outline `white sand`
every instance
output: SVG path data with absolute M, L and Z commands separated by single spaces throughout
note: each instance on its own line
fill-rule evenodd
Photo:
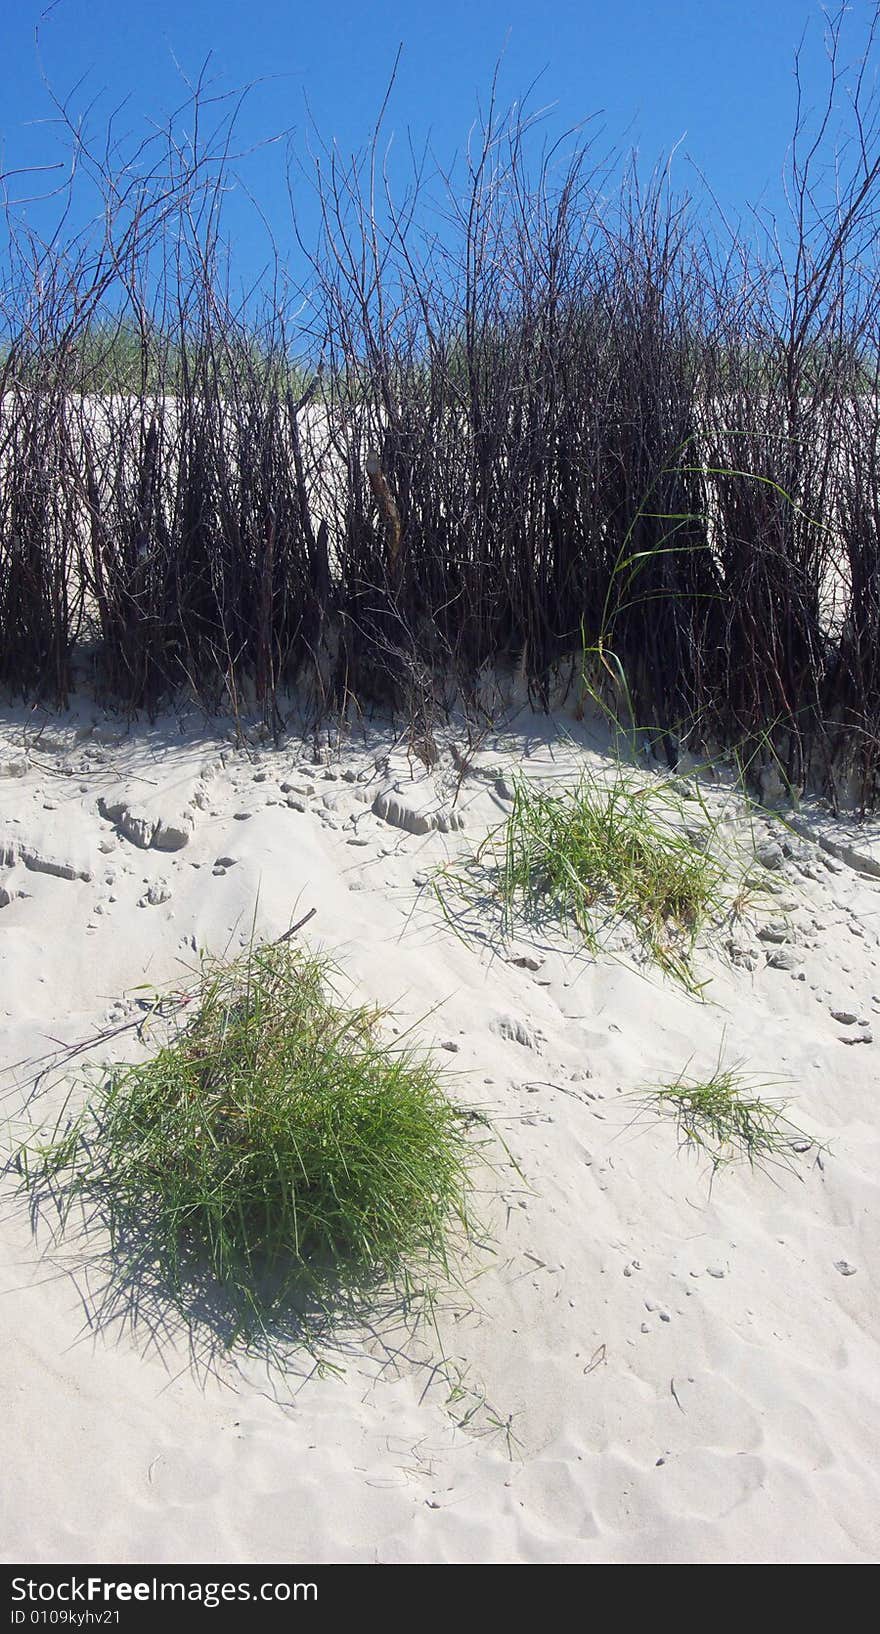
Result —
M 360 1335 L 329 1354 L 345 1371 L 317 1376 L 301 1355 L 281 1375 L 250 1358 L 209 1358 L 210 1330 L 187 1332 L 166 1303 L 101 1318 L 102 1241 L 76 1232 L 53 1247 L 45 1224 L 34 1243 L 26 1204 L 9 1185 L 0 1228 L 4 1418 L 2 1556 L 34 1562 L 592 1562 L 860 1562 L 877 1558 L 880 1505 L 877 1270 L 880 849 L 876 834 L 808 818 L 782 869 L 767 873 L 799 963 L 790 971 L 769 967 L 758 913 L 697 960 L 710 985 L 704 1002 L 610 954 L 596 963 L 521 933 L 511 949 L 454 936 L 418 883 L 449 854 L 471 847 L 506 808 L 494 781 L 519 764 L 531 775 L 569 775 L 582 760 L 602 765 L 601 745 L 571 721 L 519 717 L 501 738 L 487 737 L 457 795 L 465 832 L 412 835 L 371 811 L 382 790 L 416 809 L 449 813 L 459 773 L 448 751 L 432 778 L 373 729 L 317 765 L 303 746 L 237 752 L 209 728 L 145 727 L 130 735 L 86 709 L 59 719 L 6 711 L 0 724 L 0 1038 L 7 1144 L 24 1134 L 25 1060 L 93 1034 L 132 987 L 184 975 L 197 947 L 236 948 L 251 932 L 273 937 L 314 906 L 304 939 L 333 953 L 361 994 L 386 1002 L 448 1052 L 452 1092 L 495 1120 L 529 1185 L 505 1171 L 485 1204 L 495 1251 L 470 1255 L 467 1286 L 444 1299 L 436 1333 Z M 633 1090 L 716 1062 L 720 1051 L 762 1076 L 787 1078 L 793 1120 L 829 1148 L 793 1156 L 798 1174 L 723 1170 L 710 1190 L 707 1166 L 678 1151 L 672 1124 L 638 1115 Z M 51 1118 L 67 1089 L 50 1076 L 29 1116 Z M 158 825 L 172 851 L 140 847 Z M 844 864 L 815 843 L 820 834 L 849 858 Z

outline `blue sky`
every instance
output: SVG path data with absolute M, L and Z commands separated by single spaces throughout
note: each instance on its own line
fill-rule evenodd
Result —
M 0 98 L 0 169 L 50 162 L 58 152 L 45 80 L 79 112 L 95 100 L 92 125 L 126 98 L 119 127 L 140 134 L 182 100 L 181 71 L 195 77 L 209 51 L 217 87 L 228 89 L 258 80 L 241 118 L 240 138 L 243 145 L 289 127 L 295 152 L 305 152 L 309 106 L 320 131 L 348 150 L 364 141 L 398 46 L 404 49 L 387 127 L 402 155 L 408 131 L 446 161 L 462 144 L 500 52 L 502 99 L 511 101 L 540 73 L 536 102 L 552 105 L 551 132 L 598 113 L 609 145 L 637 148 L 646 166 L 677 145 L 674 173 L 683 186 L 695 181 L 690 161 L 706 174 L 723 207 L 737 215 L 757 200 L 780 207 L 780 175 L 791 130 L 794 101 L 793 52 L 807 25 L 804 72 L 808 104 L 821 102 L 823 87 L 823 16 L 815 0 L 665 0 L 551 0 L 436 0 L 435 4 L 340 0 L 189 0 L 56 0 L 54 7 L 18 0 L 4 16 L 3 94 Z M 240 169 L 282 239 L 288 235 L 283 148 L 270 146 L 251 155 Z M 231 197 L 226 220 L 243 276 L 249 276 L 263 255 L 258 225 L 242 194 Z M 849 33 L 855 51 L 873 7 L 870 0 L 853 0 Z M 10 192 L 39 187 L 40 177 L 11 179 Z M 304 189 L 300 197 L 307 232 L 311 209 Z

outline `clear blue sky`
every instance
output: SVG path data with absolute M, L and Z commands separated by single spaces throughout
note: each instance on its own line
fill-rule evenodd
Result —
M 306 97 L 320 130 L 349 150 L 367 135 L 399 42 L 404 51 L 388 124 L 401 151 L 408 130 L 444 159 L 461 147 L 498 53 L 504 51 L 501 90 L 509 101 L 541 73 L 538 101 L 555 104 L 551 128 L 559 128 L 600 112 L 609 143 L 638 148 L 646 165 L 679 143 L 674 172 L 684 186 L 692 179 L 689 158 L 705 172 L 724 207 L 740 214 L 750 202 L 780 203 L 780 174 L 793 121 L 793 51 L 808 24 L 804 64 L 808 103 L 821 101 L 823 17 L 817 0 L 466 0 L 376 0 L 363 4 L 332 0 L 56 0 L 55 6 L 16 0 L 4 14 L 0 170 L 47 161 L 58 154 L 43 74 L 61 97 L 73 92 L 77 110 L 98 98 L 92 124 L 127 96 L 123 124 L 136 134 L 182 99 L 178 66 L 194 77 L 209 52 L 221 88 L 258 80 L 240 126 L 243 142 L 292 126 L 294 146 L 304 151 L 307 130 Z M 283 151 L 271 147 L 249 158 L 243 172 L 276 227 L 284 234 Z M 232 198 L 227 222 L 245 276 L 262 253 L 255 223 L 242 198 Z M 853 0 L 848 32 L 856 50 L 873 7 L 870 0 Z M 10 192 L 38 181 L 10 182 Z

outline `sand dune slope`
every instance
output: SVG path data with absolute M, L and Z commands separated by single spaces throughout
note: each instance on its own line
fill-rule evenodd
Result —
M 880 923 L 877 833 L 849 825 L 836 855 L 828 816 L 800 814 L 798 831 L 756 829 L 769 897 L 697 953 L 704 998 L 634 964 L 625 934 L 598 961 L 583 957 L 572 939 L 522 926 L 505 946 L 488 910 L 455 934 L 425 882 L 445 860 L 466 854 L 504 814 L 512 773 L 552 779 L 608 764 L 602 742 L 583 728 L 521 716 L 462 765 L 454 731 L 430 774 L 376 727 L 327 752 L 293 739 L 282 749 L 245 745 L 172 721 L 132 734 L 84 710 L 41 725 L 7 711 L 0 724 L 0 1039 L 6 1148 L 59 1107 L 71 1081 L 50 1073 L 33 1096 L 23 1064 L 130 1018 L 140 985 L 185 979 L 200 947 L 238 949 L 253 934 L 274 937 L 314 907 L 304 938 L 332 952 L 359 994 L 394 1006 L 400 1028 L 417 1022 L 450 1071 L 450 1091 L 492 1119 L 523 1173 L 500 1167 L 481 1206 L 493 1247 L 473 1250 L 432 1331 L 410 1332 L 401 1317 L 327 1343 L 328 1371 L 292 1350 L 283 1369 L 213 1348 L 209 1303 L 194 1307 L 189 1328 L 157 1290 L 137 1308 L 105 1298 L 102 1242 L 76 1229 L 54 1246 L 45 1221 L 36 1234 L 10 1177 L 0 1222 L 4 1454 L 2 1556 L 33 1561 L 861 1562 L 877 1558 L 880 1505 L 880 1348 L 878 1344 Z M 634 1091 L 717 1061 L 720 1052 L 765 1078 L 785 1078 L 792 1117 L 807 1135 L 789 1173 L 730 1168 L 716 1175 L 677 1147 L 674 1126 L 640 1110 Z

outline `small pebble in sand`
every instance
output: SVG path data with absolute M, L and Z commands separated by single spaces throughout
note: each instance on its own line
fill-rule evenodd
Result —
M 778 921 L 773 921 L 760 927 L 757 934 L 760 940 L 768 943 L 781 944 L 785 943 L 791 939 L 789 927 L 784 922 Z
M 847 1277 L 856 1274 L 857 1268 L 844 1259 L 834 1262 L 836 1270 L 842 1275 Z
M 172 892 L 164 880 L 157 880 L 151 884 L 144 896 L 139 899 L 139 906 L 158 906 L 170 900 Z
M 29 768 L 29 763 L 26 756 L 15 756 L 11 758 L 0 758 L 0 778 L 20 778 L 26 776 Z

